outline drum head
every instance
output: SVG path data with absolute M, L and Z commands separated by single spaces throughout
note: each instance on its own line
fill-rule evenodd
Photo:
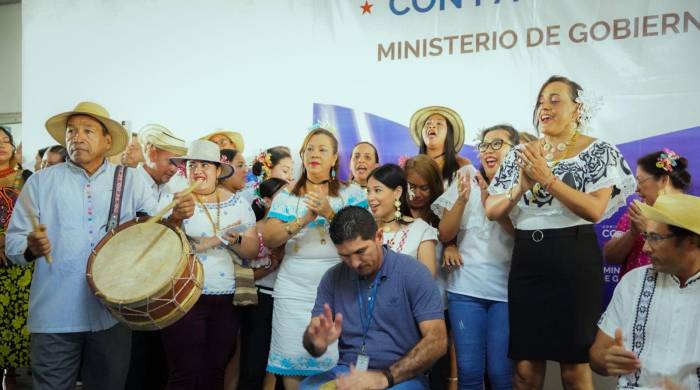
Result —
M 103 245 L 95 257 L 92 266 L 92 276 L 95 287 L 102 293 L 107 301 L 115 303 L 131 303 L 150 297 L 170 283 L 172 277 L 176 276 L 180 264 L 184 261 L 182 240 L 176 231 L 160 223 L 137 223 L 119 232 Z M 148 252 L 143 255 L 147 248 L 161 232 L 163 232 Z

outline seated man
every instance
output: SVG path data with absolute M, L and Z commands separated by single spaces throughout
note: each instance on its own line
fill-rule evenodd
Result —
M 428 389 L 427 380 L 423 374 L 440 357 L 446 353 L 447 339 L 442 302 L 437 286 L 428 269 L 414 258 L 394 252 L 383 245 L 383 234 L 368 210 L 354 206 L 348 206 L 339 211 L 330 224 L 330 235 L 343 262 L 327 271 L 318 287 L 313 316 L 303 338 L 304 347 L 313 356 L 321 356 L 329 345 L 339 339 L 339 362 L 335 368 L 325 373 L 310 377 L 302 382 L 300 389 L 315 389 L 335 379 L 338 389 Z
M 660 195 L 653 207 L 639 203 L 643 216 L 647 219 L 644 250 L 651 258 L 653 264 L 628 272 L 617 286 L 610 304 L 599 322 L 599 330 L 590 352 L 592 369 L 602 375 L 619 376 L 617 388 L 637 388 L 700 389 L 700 328 L 696 325 L 700 316 L 700 198 L 684 194 Z

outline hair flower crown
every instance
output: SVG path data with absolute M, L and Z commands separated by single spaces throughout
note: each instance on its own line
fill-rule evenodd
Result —
M 681 158 L 677 153 L 667 148 L 664 148 L 663 151 L 657 159 L 656 166 L 657 167 L 666 171 L 667 172 L 672 172 L 673 168 L 677 166 L 677 160 Z

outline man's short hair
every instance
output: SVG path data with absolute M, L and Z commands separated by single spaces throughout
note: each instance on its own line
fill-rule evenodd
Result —
M 42 159 L 45 153 L 49 148 L 50 147 L 43 147 L 45 148 L 40 148 L 37 152 L 37 156 Z
M 66 162 L 67 156 L 67 152 L 66 148 L 61 145 L 55 145 L 48 148 L 47 149 L 45 153 L 54 153 L 59 155 L 61 159 L 62 162 Z
M 346 206 L 339 211 L 333 219 L 329 228 L 330 237 L 334 244 L 338 245 L 344 242 L 357 239 L 358 237 L 364 240 L 374 239 L 377 231 L 377 224 L 373 216 L 367 209 L 357 206 Z

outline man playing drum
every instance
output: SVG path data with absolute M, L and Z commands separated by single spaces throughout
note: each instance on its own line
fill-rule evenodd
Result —
M 113 224 L 133 219 L 138 211 L 154 215 L 157 210 L 156 200 L 143 177 L 130 170 L 115 177 L 116 167 L 104 159 L 124 151 L 130 135 L 119 123 L 111 119 L 108 112 L 97 103 L 83 102 L 70 111 L 52 117 L 45 123 L 49 134 L 68 149 L 69 161 L 39 172 L 27 181 L 11 221 L 6 238 L 6 254 L 14 263 L 27 264 L 43 256 L 47 261 L 37 261 L 31 287 L 28 323 L 31 339 L 33 386 L 35 390 L 73 389 L 80 368 L 85 389 L 123 389 L 129 364 L 131 332 L 117 321 L 88 288 L 85 275 L 86 265 L 91 252 Z M 178 203 L 169 220 L 175 223 L 192 215 L 194 204 L 191 197 L 175 195 Z M 41 223 L 33 228 L 32 219 L 37 217 Z

